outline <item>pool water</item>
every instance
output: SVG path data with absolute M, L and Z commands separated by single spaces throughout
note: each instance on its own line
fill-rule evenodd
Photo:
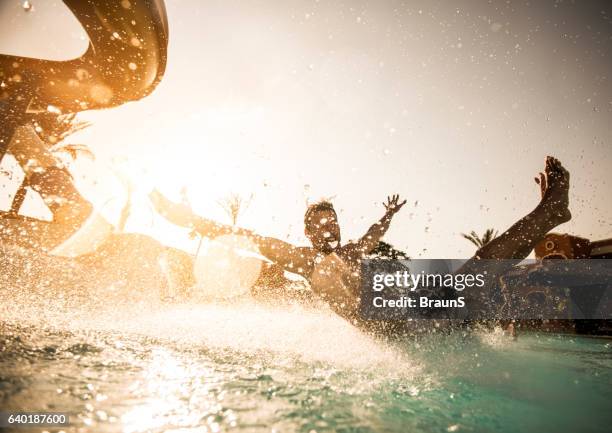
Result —
M 515 342 L 499 330 L 459 330 L 387 342 L 368 336 L 334 314 L 324 303 L 294 304 L 276 299 L 265 304 L 246 297 L 227 301 L 175 303 L 161 302 L 159 287 L 165 280 L 135 260 L 105 261 L 110 267 L 125 266 L 130 277 L 115 284 L 115 273 L 95 272 L 81 265 L 0 245 L 3 268 L 0 278 L 0 411 L 52 411 L 69 412 L 71 425 L 60 430 L 72 432 L 264 432 L 538 432 L 607 432 L 612 424 L 612 340 L 550 334 L 522 333 Z
M 71 426 L 64 431 L 107 432 L 215 432 L 219 431 L 338 432 L 565 432 L 605 432 L 612 423 L 612 340 L 536 333 L 521 334 L 515 342 L 498 330 L 451 333 L 392 343 L 378 341 L 358 331 L 325 308 L 308 309 L 300 306 L 265 306 L 250 302 L 198 305 L 173 305 L 134 303 L 114 304 L 89 310 L 36 307 L 37 311 L 11 308 L 6 297 L 2 301 L 0 327 L 0 409 L 6 410 L 71 412 Z

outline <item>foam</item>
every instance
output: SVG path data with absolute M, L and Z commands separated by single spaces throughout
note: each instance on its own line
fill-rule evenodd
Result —
M 96 286 L 96 281 L 89 277 L 87 267 L 75 266 L 66 271 L 66 259 L 58 263 L 49 258 L 26 255 L 20 250 L 7 251 L 5 246 L 2 256 L 3 261 L 12 254 L 13 260 L 7 261 L 6 273 L 0 291 L 7 295 L 0 297 L 0 315 L 3 321 L 38 326 L 47 326 L 71 332 L 94 331 L 133 334 L 168 340 L 187 345 L 254 354 L 264 352 L 273 353 L 277 356 L 309 363 L 320 362 L 343 368 L 373 371 L 415 372 L 416 366 L 409 358 L 406 353 L 366 335 L 325 307 L 315 309 L 297 305 L 277 307 L 259 304 L 248 296 L 238 300 L 203 304 L 189 303 L 175 304 L 163 303 L 155 297 L 155 287 L 144 290 L 135 282 L 130 282 L 127 287 L 118 288 L 105 282 L 102 286 Z M 57 277 L 58 267 L 71 276 L 56 280 L 60 287 L 47 280 L 52 272 Z M 71 280 L 77 282 L 74 287 L 66 286 Z

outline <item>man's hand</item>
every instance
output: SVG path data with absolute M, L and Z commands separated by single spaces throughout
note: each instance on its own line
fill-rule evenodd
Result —
M 406 204 L 406 200 L 399 202 L 399 195 L 387 196 L 387 202 L 383 203 L 386 210 L 385 215 L 380 220 L 370 227 L 369 231 L 356 243 L 356 250 L 362 254 L 368 254 L 377 247 L 381 239 L 387 231 L 393 216 L 396 213 Z
M 391 216 L 398 212 L 401 208 L 402 206 L 406 204 L 407 200 L 405 200 L 401 202 L 399 202 L 399 195 L 395 194 L 397 195 L 390 196 L 387 197 L 387 201 L 384 205 L 387 212 L 387 215 Z

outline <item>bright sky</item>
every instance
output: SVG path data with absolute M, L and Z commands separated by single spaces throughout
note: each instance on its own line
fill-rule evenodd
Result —
M 605 1 L 567 3 L 548 1 L 516 2 L 452 1 L 235 1 L 167 0 L 170 35 L 168 67 L 160 86 L 146 99 L 109 110 L 81 114 L 94 125 L 67 141 L 88 144 L 98 156 L 93 164 L 84 158 L 72 167 L 84 194 L 115 219 L 124 194 L 111 169 L 128 171 L 141 188 L 127 229 L 153 235 L 165 243 L 194 251 L 183 230 L 174 229 L 153 215 L 142 194 L 153 183 L 175 200 L 184 185 L 196 212 L 229 223 L 217 201 L 232 192 L 254 197 L 238 224 L 297 243 L 305 243 L 302 220 L 306 202 L 330 196 L 339 211 L 344 241 L 358 237 L 383 214 L 382 202 L 388 194 L 398 193 L 410 202 L 396 217 L 385 239 L 417 258 L 467 257 L 475 248 L 458 234 L 493 227 L 502 231 L 538 204 L 539 191 L 533 180 L 548 153 L 557 156 L 572 173 L 571 208 L 575 219 L 558 230 L 596 239 L 612 236 L 612 127 L 612 87 L 609 74 L 612 69 L 612 8 Z M 86 47 L 81 31 L 61 1 L 31 1 L 35 10 L 25 13 L 17 0 L 0 5 L 0 52 L 56 58 L 72 58 Z

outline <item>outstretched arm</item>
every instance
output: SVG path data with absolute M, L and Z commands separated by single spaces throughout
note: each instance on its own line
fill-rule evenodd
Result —
M 384 204 L 386 211 L 383 217 L 378 222 L 371 226 L 365 235 L 356 243 L 356 250 L 362 254 L 368 254 L 377 247 L 381 239 L 387 231 L 390 225 L 390 223 L 393 217 L 401 208 L 406 202 L 406 200 L 399 202 L 399 195 L 394 195 L 387 198 L 387 202 Z
M 156 211 L 170 222 L 176 225 L 187 228 L 194 229 L 201 218 L 198 215 L 194 214 L 190 207 L 184 204 L 174 203 L 168 199 L 155 188 L 149 195 L 149 198 Z
M 234 234 L 247 237 L 257 245 L 262 255 L 290 272 L 302 274 L 302 271 L 309 269 L 308 263 L 311 261 L 305 248 L 300 248 L 278 239 L 270 237 L 262 236 L 250 230 L 222 224 L 200 217 L 195 226 L 195 230 L 204 237 L 214 238 L 214 237 L 226 234 Z
M 223 224 L 198 216 L 187 206 L 170 201 L 158 191 L 154 190 L 150 193 L 149 197 L 157 212 L 172 223 L 177 225 L 195 230 L 200 236 L 211 238 L 228 234 L 234 234 L 248 237 L 256 244 L 265 257 L 289 270 L 301 268 L 306 269 L 306 258 L 302 248 L 298 248 L 286 242 L 274 238 L 261 236 L 249 230 Z

